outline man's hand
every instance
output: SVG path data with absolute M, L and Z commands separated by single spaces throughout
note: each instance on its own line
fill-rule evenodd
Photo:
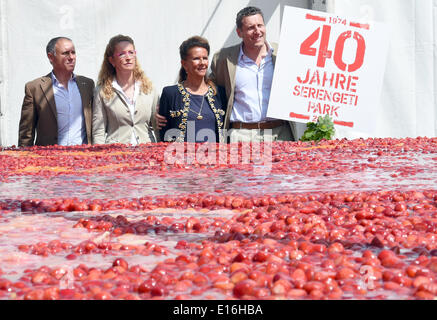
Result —
M 167 119 L 163 116 L 159 115 L 161 114 L 156 113 L 155 116 L 156 123 L 159 130 L 160 130 L 165 127 L 167 123 Z

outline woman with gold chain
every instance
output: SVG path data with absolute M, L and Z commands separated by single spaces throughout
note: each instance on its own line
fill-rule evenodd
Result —
M 208 142 L 216 143 L 221 141 L 220 132 L 223 127 L 223 119 L 225 114 L 226 102 L 226 96 L 223 88 L 216 86 L 207 76 L 209 65 L 210 46 L 207 40 L 201 37 L 195 36 L 183 42 L 180 47 L 181 67 L 179 79 L 179 83 L 174 86 L 164 87 L 159 104 L 159 113 L 168 120 L 165 127 L 160 130 L 161 141 L 182 142 L 195 142 L 199 143 Z

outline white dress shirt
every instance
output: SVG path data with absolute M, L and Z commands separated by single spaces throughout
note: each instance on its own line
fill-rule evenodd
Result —
M 274 72 L 273 57 L 272 59 L 273 48 L 267 43 L 268 51 L 267 56 L 262 60 L 259 68 L 255 61 L 244 55 L 243 45 L 241 45 L 238 63 L 236 73 L 236 83 L 233 109 L 230 120 L 232 122 L 255 123 L 268 120 L 267 113 Z
M 65 88 L 57 79 L 54 73 L 52 72 L 52 78 L 54 95 L 57 113 L 58 131 L 58 145 L 63 146 L 70 146 L 86 144 L 87 142 L 86 133 L 85 118 L 83 112 L 82 100 L 76 81 L 74 73 L 68 83 L 68 88 Z
M 134 94 L 133 100 L 130 100 L 124 92 L 120 85 L 118 83 L 116 79 L 114 78 L 112 85 L 115 90 L 119 93 L 121 97 L 128 107 L 132 119 L 132 123 L 135 123 L 135 116 L 136 102 L 140 92 L 140 83 L 135 81 Z M 131 145 L 136 146 L 140 143 L 137 139 L 137 136 L 135 132 L 135 130 L 132 126 Z

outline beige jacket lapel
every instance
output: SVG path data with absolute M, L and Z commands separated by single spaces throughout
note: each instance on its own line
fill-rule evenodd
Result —
M 89 91 L 87 87 L 87 83 L 83 81 L 81 77 L 77 76 L 76 79 L 76 83 L 77 85 L 81 96 L 82 104 L 84 111 L 85 112 L 90 111 L 92 110 L 88 110 L 89 108 L 89 103 L 91 99 L 90 99 L 89 95 Z
M 273 49 L 272 59 L 274 67 L 276 66 L 276 61 L 278 50 L 278 45 L 275 43 L 270 43 L 270 44 Z
M 231 117 L 234 101 L 235 90 L 236 80 L 236 74 L 238 62 L 241 46 L 241 44 L 234 46 L 229 48 L 227 59 L 226 63 L 227 63 L 228 78 L 227 80 L 229 84 L 230 92 L 230 96 L 229 94 L 228 101 L 227 112 L 225 117 L 224 126 L 225 129 L 229 128 L 230 122 L 230 115 Z
M 51 73 L 46 76 L 41 78 L 42 83 L 41 84 L 41 88 L 44 95 L 50 108 L 52 111 L 57 121 L 57 112 L 53 88 L 53 82 L 51 77 Z
M 232 47 L 227 58 L 227 64 L 229 75 L 229 81 L 231 85 L 231 87 L 233 92 L 235 87 L 236 73 L 237 69 L 238 61 L 241 45 L 237 45 L 233 47 Z
M 93 99 L 92 95 L 94 90 L 90 90 L 90 84 L 87 84 L 81 76 L 76 76 L 76 82 L 81 97 L 83 114 L 85 119 L 85 127 L 87 135 L 88 144 L 91 144 L 92 124 L 92 103 Z

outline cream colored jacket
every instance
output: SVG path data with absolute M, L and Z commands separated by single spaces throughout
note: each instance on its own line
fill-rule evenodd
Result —
M 157 142 L 155 128 L 155 115 L 158 102 L 158 96 L 155 89 L 148 95 L 140 92 L 136 102 L 136 110 L 134 116 L 132 117 L 128 107 L 116 92 L 110 99 L 104 98 L 102 89 L 99 85 L 95 90 L 94 97 L 92 131 L 92 136 L 93 144 L 112 144 L 116 143 L 131 144 L 132 128 L 133 128 L 140 144 Z

